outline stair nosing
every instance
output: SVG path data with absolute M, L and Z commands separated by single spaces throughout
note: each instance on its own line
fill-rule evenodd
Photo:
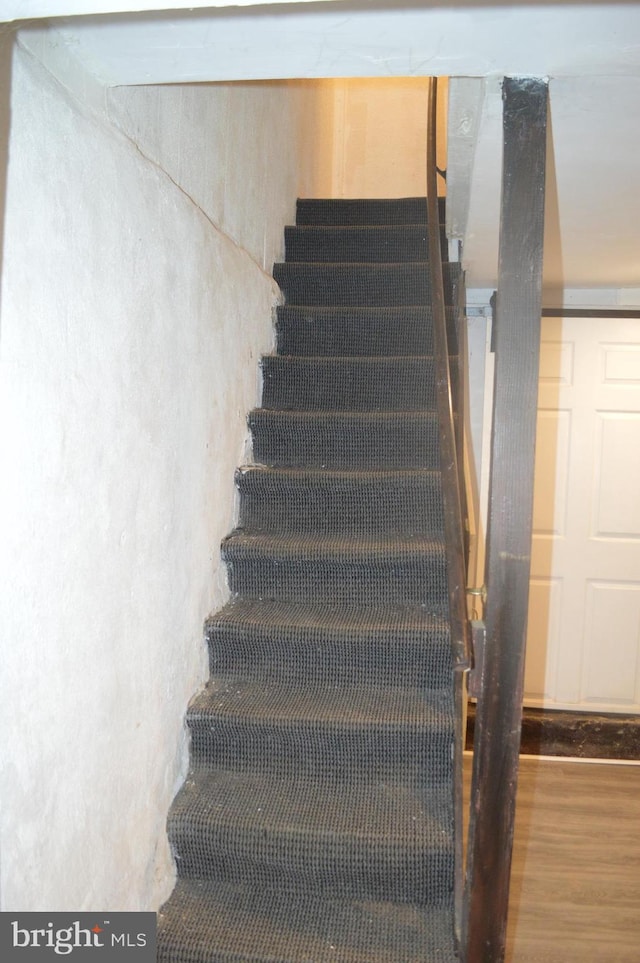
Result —
M 342 625 L 345 632 L 352 632 L 354 623 L 344 615 L 350 615 L 359 629 L 366 625 L 361 616 L 366 615 L 372 626 L 370 630 L 402 632 L 417 627 L 425 629 L 448 629 L 448 621 L 444 616 L 436 615 L 420 603 L 410 603 L 391 605 L 340 605 L 329 603 L 288 602 L 263 599 L 236 597 L 206 619 L 205 628 L 206 632 L 214 630 L 219 626 L 228 626 L 248 623 L 252 626 L 267 626 L 276 630 L 277 626 L 289 630 L 309 626 L 300 617 L 300 613 L 324 615 L 324 619 L 332 625 Z M 282 612 L 283 618 L 264 622 L 264 616 L 249 620 L 244 614 L 241 624 L 237 618 L 238 610 L 244 609 Z M 400 624 L 391 617 L 402 613 L 407 620 Z M 415 618 L 414 627 L 410 621 L 411 616 Z M 288 611 L 289 619 L 285 617 Z
M 364 561 L 368 557 L 396 558 L 393 548 L 404 558 L 418 557 L 430 554 L 439 554 L 444 550 L 445 542 L 444 535 L 430 534 L 388 536 L 376 534 L 366 536 L 325 534 L 317 535 L 288 533 L 282 534 L 255 532 L 237 527 L 222 541 L 223 552 L 231 546 L 252 546 L 283 552 L 289 550 L 292 559 L 299 561 L 306 556 L 299 552 L 291 551 L 303 543 L 309 548 L 316 548 L 315 552 L 309 554 L 308 560 L 329 556 L 358 562 L 360 555 Z
M 334 468 L 320 468 L 316 467 L 306 468 L 297 467 L 291 468 L 268 466 L 255 463 L 244 465 L 236 468 L 236 479 L 243 479 L 250 475 L 279 476 L 302 480 L 307 477 L 332 478 L 339 480 L 348 480 L 358 476 L 365 476 L 367 480 L 389 481 L 395 478 L 423 479 L 429 481 L 433 481 L 441 476 L 440 470 L 435 468 L 344 469 Z
M 249 417 L 255 414 L 269 413 L 269 415 L 286 416 L 305 418 L 315 418 L 322 417 L 335 418 L 349 416 L 359 419 L 368 419 L 388 420 L 400 418 L 422 418 L 427 417 L 432 420 L 437 419 L 437 412 L 433 409 L 418 408 L 408 409 L 277 409 L 261 406 L 250 410 Z
M 411 361 L 420 362 L 434 362 L 434 354 L 380 355 L 314 355 L 282 354 L 275 352 L 261 355 L 261 362 L 267 361 L 267 363 L 274 359 L 289 363 L 301 363 L 305 362 L 322 363 L 328 365 L 333 365 L 340 362 L 346 362 L 363 365 L 368 364 L 374 364 L 395 363 Z

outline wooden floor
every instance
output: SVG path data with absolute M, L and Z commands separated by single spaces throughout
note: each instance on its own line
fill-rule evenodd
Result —
M 515 834 L 506 963 L 638 963 L 640 959 L 640 766 L 523 757 L 521 761 Z M 466 777 L 470 775 L 471 759 L 466 756 Z

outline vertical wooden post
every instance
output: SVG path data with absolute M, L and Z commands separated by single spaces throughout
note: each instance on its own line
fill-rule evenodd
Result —
M 547 104 L 547 82 L 530 78 L 506 78 L 503 87 L 503 169 L 495 343 L 495 376 L 486 572 L 486 639 L 476 719 L 467 868 L 467 894 L 463 940 L 467 963 L 500 963 L 504 956 L 521 725 L 525 645 L 529 586 L 541 303 Z

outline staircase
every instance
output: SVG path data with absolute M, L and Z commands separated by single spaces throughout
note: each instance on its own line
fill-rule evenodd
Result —
M 177 865 L 178 883 L 159 915 L 159 963 L 329 963 L 424 963 L 454 961 L 453 678 L 447 615 L 447 585 L 429 301 L 424 198 L 387 201 L 298 201 L 297 226 L 286 229 L 286 262 L 273 270 L 287 302 L 277 311 L 278 354 L 263 359 L 263 406 L 250 414 L 255 464 L 239 469 L 240 523 L 222 544 L 233 600 L 207 622 L 212 679 L 188 708 L 192 769 L 169 814 L 168 830 Z M 455 303 L 459 266 L 446 265 L 447 303 Z

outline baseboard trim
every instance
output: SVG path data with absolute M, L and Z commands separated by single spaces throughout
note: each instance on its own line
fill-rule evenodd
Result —
M 590 714 L 559 710 L 525 709 L 523 715 L 521 746 L 521 754 L 526 755 L 575 758 L 621 760 L 640 760 L 640 715 Z M 466 748 L 472 749 L 475 718 L 475 705 L 470 703 L 468 714 Z

